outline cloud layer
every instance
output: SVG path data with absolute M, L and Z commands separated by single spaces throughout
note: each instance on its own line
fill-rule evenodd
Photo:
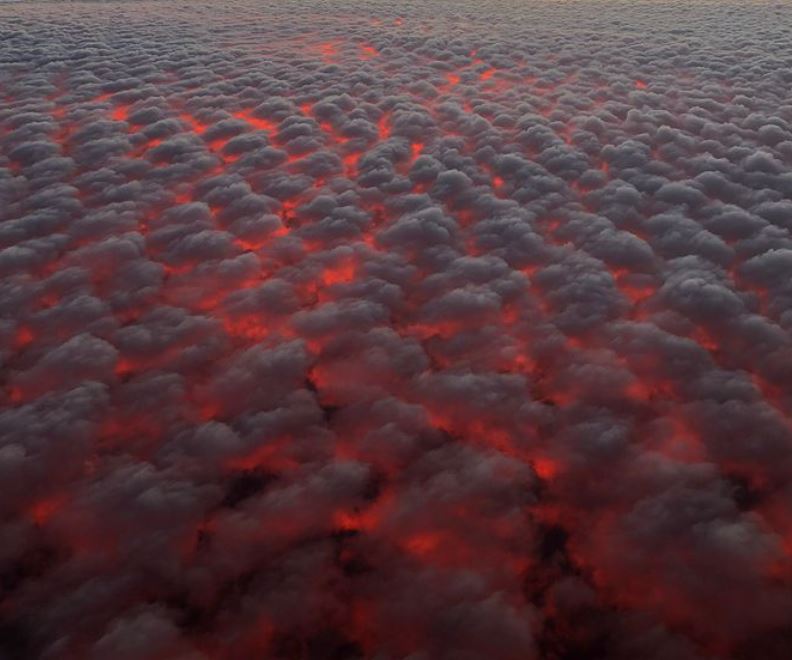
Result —
M 0 584 L 0 658 L 204 658 L 625 659 L 786 658 L 792 643 L 792 77 L 784 4 L 571 2 L 327 2 L 237 2 L 16 3 L 0 6 Z

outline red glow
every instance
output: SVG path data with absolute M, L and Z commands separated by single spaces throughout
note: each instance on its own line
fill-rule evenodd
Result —
M 46 293 L 40 297 L 40 306 L 45 309 L 50 308 L 54 306 L 60 301 L 60 297 L 53 293 Z
M 367 506 L 350 509 L 341 509 L 334 512 L 332 518 L 332 526 L 336 529 L 346 531 L 373 533 L 380 529 L 386 520 L 390 516 L 397 501 L 395 492 L 390 489 L 380 494 L 376 500 Z
M 792 597 L 792 517 L 786 449 L 792 436 L 784 251 L 759 254 L 788 233 L 782 175 L 753 172 L 737 180 L 745 153 L 784 161 L 783 126 L 758 126 L 777 96 L 769 82 L 740 113 L 739 131 L 723 119 L 752 81 L 746 73 L 733 85 L 686 75 L 672 62 L 655 82 L 625 71 L 640 46 L 597 44 L 590 58 L 546 35 L 524 49 L 499 46 L 464 33 L 467 9 L 446 23 L 429 14 L 397 31 L 403 18 L 335 17 L 321 11 L 299 32 L 264 6 L 249 17 L 256 38 L 243 34 L 244 21 L 212 31 L 219 39 L 198 62 L 149 64 L 159 47 L 133 55 L 120 40 L 117 60 L 69 77 L 69 57 L 28 76 L 19 66 L 8 78 L 0 121 L 8 209 L 1 209 L 3 378 L 0 429 L 14 432 L 0 464 L 11 476 L 4 522 L 15 537 L 1 554 L 10 586 L 3 607 L 33 632 L 30 653 L 94 657 L 127 636 L 141 657 L 566 658 L 636 656 L 744 657 L 779 620 Z M 682 183 L 708 192 L 684 210 L 666 190 Z M 655 230 L 670 219 L 701 234 Z M 635 90 L 668 85 L 670 96 L 631 94 Z
M 29 508 L 28 512 L 32 520 L 39 525 L 44 525 L 64 507 L 68 501 L 68 495 L 61 493 L 43 499 L 36 502 Z
M 351 261 L 343 261 L 334 266 L 330 266 L 325 269 L 322 274 L 322 282 L 325 286 L 329 286 L 335 284 L 352 282 L 355 278 L 356 270 L 356 264 Z
M 234 116 L 245 121 L 255 128 L 269 133 L 273 133 L 277 131 L 278 127 L 277 123 L 266 119 L 254 116 L 250 111 L 239 111 L 234 114 Z
M 694 340 L 700 345 L 711 352 L 717 352 L 721 349 L 716 338 L 712 336 L 712 334 L 702 328 L 696 328 L 693 333 Z
M 335 42 L 324 42 L 319 45 L 319 50 L 321 54 L 324 61 L 330 63 L 337 55 L 337 46 Z
M 188 113 L 184 112 L 179 115 L 179 119 L 187 125 L 189 130 L 200 135 L 204 133 L 208 127 L 208 125 L 204 124 Z
M 31 329 L 25 326 L 20 326 L 17 330 L 14 345 L 17 349 L 22 349 L 31 343 L 35 337 Z
M 142 145 L 135 150 L 135 155 L 140 156 L 162 144 L 162 139 L 157 138 L 146 140 Z
M 379 51 L 372 46 L 365 44 L 361 44 L 360 48 L 361 50 L 361 57 L 364 59 L 371 59 L 375 57 L 379 56 Z
M 355 152 L 344 155 L 342 159 L 345 165 L 347 176 L 353 179 L 356 173 L 357 165 L 361 156 L 361 154 Z
M 438 547 L 443 539 L 439 532 L 424 532 L 415 535 L 405 541 L 405 547 L 407 551 L 420 557 L 426 557 L 432 554 Z
M 110 113 L 114 120 L 121 121 L 126 121 L 128 117 L 129 111 L 129 106 L 123 105 L 119 105 Z
M 287 450 L 291 439 L 286 437 L 275 440 L 269 440 L 246 454 L 228 461 L 227 468 L 235 470 L 251 470 L 262 467 L 275 471 L 294 469 L 300 465 L 289 456 Z M 216 413 L 211 417 L 217 417 Z
M 617 286 L 624 296 L 630 300 L 634 305 L 638 304 L 649 298 L 655 294 L 657 289 L 654 284 L 635 280 L 630 278 L 631 274 L 629 270 L 615 268 L 610 269 L 614 276 Z
M 263 320 L 257 316 L 253 315 L 231 319 L 224 319 L 224 326 L 227 333 L 234 338 L 257 342 L 260 342 L 270 335 L 271 330 Z
M 554 461 L 548 458 L 534 458 L 531 462 L 537 475 L 544 480 L 549 480 L 554 478 L 559 472 L 559 465 Z
M 387 140 L 390 136 L 390 119 L 387 114 L 383 114 L 378 121 L 378 131 L 380 140 Z
M 481 81 L 485 81 L 490 79 L 496 73 L 496 69 L 490 68 L 481 73 L 479 77 Z

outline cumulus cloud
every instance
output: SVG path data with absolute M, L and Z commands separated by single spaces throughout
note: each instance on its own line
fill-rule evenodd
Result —
M 7 658 L 448 658 L 781 659 L 792 647 L 792 110 L 783 5 L 761 2 L 734 10 L 728 2 L 629 5 L 622 2 L 429 3 L 340 0 L 309 9 L 304 2 L 0 3 L 0 399 L 0 657 Z

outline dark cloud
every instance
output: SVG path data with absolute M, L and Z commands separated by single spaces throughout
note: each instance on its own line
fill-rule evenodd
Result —
M 295 658 L 773 660 L 789 657 L 792 598 L 792 116 L 786 8 L 778 3 L 492 2 L 431 3 L 346 0 L 325 4 L 233 2 L 0 3 L 0 483 L 0 658 Z

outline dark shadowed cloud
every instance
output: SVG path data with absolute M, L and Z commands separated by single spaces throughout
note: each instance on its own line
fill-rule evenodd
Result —
M 173 658 L 452 659 L 781 660 L 792 650 L 792 110 L 788 6 L 775 2 L 403 2 L 376 0 L 147 2 L 4 2 L 0 4 L 0 650 L 1 658 Z

